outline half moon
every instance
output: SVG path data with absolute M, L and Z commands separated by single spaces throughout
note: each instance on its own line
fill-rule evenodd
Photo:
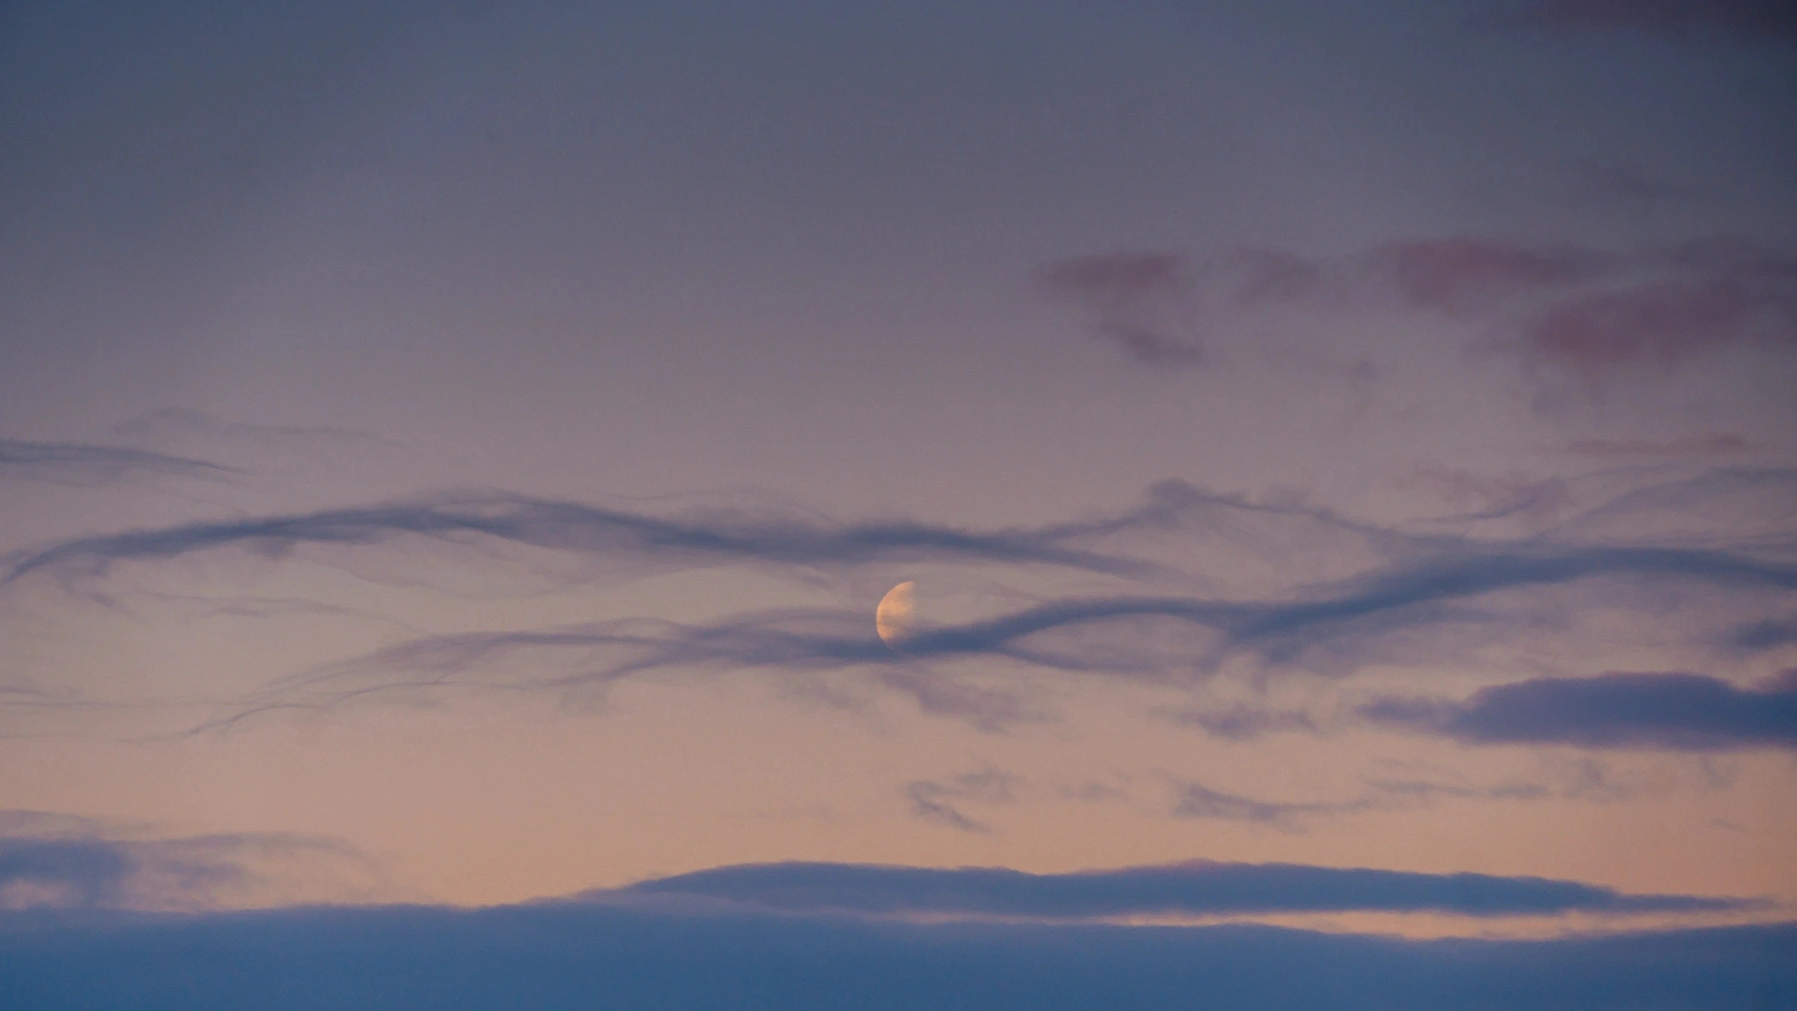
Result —
M 891 588 L 880 601 L 876 610 L 876 630 L 880 638 L 890 647 L 896 648 L 910 632 L 915 614 L 915 581 L 905 581 Z

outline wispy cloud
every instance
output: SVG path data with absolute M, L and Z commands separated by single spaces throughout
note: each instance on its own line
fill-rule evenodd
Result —
M 1043 284 L 1052 295 L 1078 303 L 1090 319 L 1092 337 L 1112 343 L 1131 356 L 1149 365 L 1196 365 L 1204 362 L 1208 355 L 1189 299 L 1192 289 L 1184 259 L 1176 254 L 1154 251 L 1090 254 L 1049 264 L 1040 271 Z
M 1787 591 L 1797 588 L 1797 567 L 1724 551 L 1663 548 L 1558 548 L 1518 544 L 1509 548 L 1397 564 L 1287 601 L 1250 601 L 1180 597 L 1118 596 L 1053 601 L 990 619 L 917 630 L 896 650 L 875 637 L 867 616 L 857 611 L 788 611 L 754 614 L 698 625 L 636 619 L 539 630 L 457 634 L 422 638 L 288 680 L 250 709 L 327 704 L 375 691 L 497 683 L 572 690 L 660 672 L 711 668 L 816 671 L 861 666 L 913 666 L 910 676 L 890 678 L 887 686 L 909 691 L 930 710 L 997 720 L 1020 704 L 999 694 L 951 690 L 951 675 L 929 676 L 915 664 L 990 656 L 1040 669 L 1156 680 L 1213 666 L 1229 655 L 1247 654 L 1280 663 L 1327 644 L 1365 640 L 1416 628 L 1475 619 L 1474 613 L 1448 606 L 1501 591 L 1549 587 L 1602 577 Z M 1164 620 L 1213 632 L 1205 642 L 1163 642 L 1140 634 L 1141 619 Z M 520 660 L 535 675 L 517 676 Z
M 502 548 L 525 549 L 566 584 L 630 578 L 684 568 L 747 567 L 809 579 L 822 571 L 849 578 L 866 566 L 917 563 L 973 567 L 982 580 L 1072 575 L 1069 592 L 982 617 L 920 625 L 896 648 L 880 640 L 862 609 L 825 607 L 733 613 L 690 623 L 631 616 L 541 628 L 506 628 L 430 634 L 279 679 L 226 708 L 214 726 L 273 709 L 324 707 L 374 695 L 497 687 L 579 695 L 628 679 L 754 669 L 790 678 L 795 688 L 827 671 L 852 670 L 871 686 L 912 698 L 922 709 L 993 728 L 1043 716 L 1017 672 L 1061 672 L 1165 685 L 1192 685 L 1239 660 L 1261 669 L 1349 674 L 1369 657 L 1423 654 L 1431 663 L 1452 656 L 1455 642 L 1484 642 L 1531 621 L 1531 600 L 1553 591 L 1556 619 L 1577 615 L 1580 600 L 1613 602 L 1617 586 L 1643 601 L 1698 586 L 1722 589 L 1775 615 L 1797 583 L 1797 565 L 1789 561 L 1791 471 L 1730 470 L 1624 490 L 1565 481 L 1521 485 L 1496 508 L 1398 528 L 1365 523 L 1301 504 L 1256 502 L 1171 482 L 1157 484 L 1136 507 L 1073 522 L 987 531 L 908 522 L 836 523 L 794 510 L 717 510 L 669 516 L 515 497 L 449 499 L 206 522 L 72 539 L 9 554 L 0 583 L 22 593 L 33 576 L 51 575 L 73 589 L 100 587 L 118 563 L 150 564 L 198 554 L 277 560 L 308 548 L 347 568 L 415 565 L 419 545 L 442 548 L 478 571 Z M 1528 536 L 1480 538 L 1462 532 L 1551 500 L 1553 521 L 1534 523 Z M 1210 729 L 1245 734 L 1255 729 L 1238 718 Z
M 1425 698 L 1383 697 L 1359 707 L 1359 714 L 1374 721 L 1473 743 L 1563 744 L 1591 748 L 1638 748 L 1695 751 L 1716 751 L 1755 748 L 1797 748 L 1797 670 L 1791 670 L 1756 688 L 1744 689 L 1718 678 L 1686 673 L 1614 673 L 1588 678 L 1545 678 L 1485 688 L 1461 702 Z
M 0 439 L 0 479 L 17 478 L 78 483 L 113 481 L 135 476 L 151 475 L 218 478 L 242 472 L 237 469 L 199 459 L 124 447 L 96 444 L 37 442 Z
M 962 660 L 1001 661 L 1013 670 L 1082 674 L 1159 684 L 1189 685 L 1239 658 L 1270 669 L 1286 666 L 1351 674 L 1359 658 L 1407 643 L 1439 662 L 1456 634 L 1487 636 L 1524 619 L 1529 596 L 1550 590 L 1602 595 L 1605 586 L 1626 585 L 1635 595 L 1695 586 L 1724 589 L 1748 599 L 1778 601 L 1797 587 L 1797 568 L 1775 547 L 1790 535 L 1780 507 L 1770 507 L 1765 534 L 1746 522 L 1765 499 L 1790 486 L 1789 474 L 1740 472 L 1639 490 L 1575 514 L 1545 534 L 1509 540 L 1367 532 L 1316 515 L 1230 507 L 1200 496 L 1156 522 L 1127 529 L 1155 539 L 1188 538 L 1234 550 L 1241 526 L 1218 539 L 1219 509 L 1273 523 L 1256 537 L 1350 530 L 1372 564 L 1345 578 L 1280 588 L 1262 596 L 1210 596 L 1121 592 L 1060 598 L 965 622 L 918 626 L 897 648 L 878 640 L 868 615 L 856 609 L 794 609 L 744 613 L 692 624 L 632 617 L 546 628 L 462 632 L 422 637 L 283 679 L 220 718 L 224 724 L 270 709 L 327 706 L 374 694 L 491 686 L 579 694 L 632 678 L 756 669 L 799 678 L 850 668 L 871 684 L 910 697 L 924 710 L 994 727 L 1039 715 L 1028 702 L 1028 682 L 971 669 Z M 826 535 L 778 556 L 802 558 L 877 557 L 888 541 L 873 537 L 879 548 Z M 999 537 L 995 553 L 1012 558 L 1093 557 L 1085 547 L 1040 546 L 1039 534 Z M 994 543 L 982 534 L 939 539 L 920 537 L 929 550 L 958 550 L 978 559 Z M 1725 502 L 1737 537 L 1718 544 L 1701 522 Z M 745 553 L 761 548 L 708 539 L 704 550 Z M 1561 597 L 1555 613 L 1562 618 L 1581 597 Z M 683 554 L 688 533 L 669 550 Z
M 1022 783 L 1019 777 L 996 768 L 986 767 L 942 780 L 923 780 L 910 782 L 904 790 L 914 816 L 966 832 L 990 833 L 990 826 L 964 813 L 962 807 L 969 802 L 984 805 L 1013 803 L 1016 789 Z
M 1276 710 L 1241 704 L 1230 706 L 1212 709 L 1190 709 L 1168 714 L 1174 722 L 1201 729 L 1212 736 L 1228 740 L 1243 741 L 1255 739 L 1270 733 L 1296 731 L 1315 733 L 1320 729 L 1310 713 L 1293 710 Z
M 1734 630 L 1728 638 L 1731 645 L 1746 650 L 1764 650 L 1797 642 L 1797 617 L 1781 619 L 1769 619 L 1746 624 Z
M 1001 868 L 933 868 L 799 862 L 730 866 L 645 881 L 614 892 L 591 893 L 596 900 L 659 897 L 712 900 L 793 912 L 849 912 L 877 916 L 943 915 L 1068 920 L 1157 915 L 1198 916 L 1363 911 L 1448 913 L 1471 916 L 1555 916 L 1573 912 L 1610 914 L 1717 912 L 1761 907 L 1759 901 L 1678 895 L 1634 895 L 1571 881 L 1465 874 L 1446 875 L 1367 869 L 1194 861 L 1186 863 L 1057 874 L 1033 874 Z
M 36 572 L 55 572 L 68 579 L 97 577 L 119 562 L 165 560 L 201 552 L 235 549 L 272 557 L 305 545 L 370 547 L 407 536 L 458 544 L 487 542 L 553 550 L 612 561 L 649 561 L 668 567 L 757 562 L 798 566 L 837 566 L 883 561 L 955 560 L 1048 565 L 1115 573 L 1151 571 L 1148 564 L 1067 546 L 1071 541 L 1141 520 L 1130 517 L 1043 528 L 978 532 L 904 521 L 838 524 L 796 511 L 771 517 L 722 510 L 701 516 L 674 518 L 567 502 L 495 495 L 436 499 L 273 516 L 205 522 L 75 539 L 5 555 L 3 586 Z
M 1421 779 L 1368 779 L 1357 794 L 1340 800 L 1298 801 L 1271 801 L 1218 790 L 1202 783 L 1174 778 L 1172 782 L 1175 800 L 1171 813 L 1174 817 L 1251 823 L 1289 833 L 1302 833 L 1313 820 L 1432 805 L 1444 800 L 1532 800 L 1550 796 L 1553 792 L 1540 783 L 1518 781 L 1493 785 L 1472 785 Z
M 1661 248 L 1618 250 L 1462 235 L 1391 241 L 1334 257 L 1314 257 L 1286 250 L 1230 249 L 1195 258 L 1160 252 L 1116 253 L 1066 259 L 1043 268 L 1051 292 L 1078 300 L 1095 321 L 1095 332 L 1148 365 L 1175 364 L 1199 359 L 1205 352 L 1197 333 L 1238 325 L 1266 309 L 1291 308 L 1322 315 L 1403 311 L 1429 313 L 1470 326 L 1484 345 L 1514 356 L 1532 369 L 1570 376 L 1593 391 L 1620 375 L 1669 370 L 1717 349 L 1748 346 L 1783 354 L 1797 352 L 1797 255 L 1747 239 L 1721 235 Z
M 378 870 L 365 856 L 337 840 L 289 833 L 226 833 L 162 839 L 112 823 L 45 812 L 0 810 L 0 909 L 66 909 L 195 910 L 278 904 L 308 898 L 367 900 L 381 894 Z

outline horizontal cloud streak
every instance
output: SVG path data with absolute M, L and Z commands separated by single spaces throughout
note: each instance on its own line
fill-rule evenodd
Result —
M 240 472 L 235 468 L 193 458 L 107 445 L 33 442 L 0 439 L 0 478 L 19 477 L 47 480 L 89 481 L 114 480 L 141 474 L 193 477 L 217 477 Z
M 1754 689 L 1743 689 L 1717 678 L 1685 673 L 1612 673 L 1590 678 L 1547 678 L 1485 688 L 1463 702 L 1384 696 L 1359 708 L 1362 716 L 1381 723 L 1442 735 L 1470 743 L 1552 743 L 1594 748 L 1652 748 L 1672 750 L 1713 751 L 1768 747 L 1797 749 L 1797 669 Z
M 684 521 L 578 504 L 506 495 L 476 499 L 425 501 L 234 520 L 213 521 L 76 539 L 7 555 L 0 586 L 41 570 L 92 578 L 120 562 L 163 560 L 230 547 L 272 556 L 303 545 L 372 546 L 408 535 L 446 541 L 493 541 L 613 559 L 648 558 L 671 564 L 766 563 L 816 566 L 941 559 L 1063 566 L 1101 572 L 1144 572 L 1149 565 L 1063 546 L 1076 537 L 1096 534 L 1128 519 L 1027 530 L 976 532 L 902 521 L 840 525 L 797 516 L 765 520 L 727 513 Z
M 950 626 L 917 628 L 897 649 L 877 639 L 867 615 L 851 611 L 786 611 L 744 616 L 704 625 L 628 620 L 542 630 L 460 634 L 421 638 L 281 683 L 247 710 L 325 704 L 372 691 L 500 682 L 569 690 L 657 672 L 701 668 L 813 671 L 859 666 L 912 668 L 912 674 L 887 674 L 885 684 L 911 692 L 929 709 L 1000 722 L 1014 705 L 1001 696 L 968 691 L 918 671 L 922 662 L 993 656 L 1041 669 L 1161 680 L 1238 652 L 1284 661 L 1309 648 L 1471 617 L 1447 605 L 1501 591 L 1556 586 L 1587 579 L 1616 577 L 1648 582 L 1679 581 L 1748 589 L 1797 590 L 1797 567 L 1722 551 L 1661 548 L 1552 548 L 1525 544 L 1505 553 L 1468 554 L 1401 564 L 1315 591 L 1308 598 L 1270 602 L 1174 597 L 1123 596 L 1055 601 L 994 618 Z M 1214 632 L 1214 641 L 1203 645 L 1158 644 L 1133 624 L 1142 619 L 1168 620 Z M 575 673 L 510 678 L 496 670 L 518 660 L 533 660 L 543 669 L 578 667 Z M 1116 631 L 1110 639 L 1088 633 Z
M 593 898 L 670 897 L 708 899 L 795 912 L 849 912 L 880 916 L 946 915 L 1013 918 L 1080 919 L 1170 915 L 1187 916 L 1365 911 L 1451 913 L 1478 917 L 1556 915 L 1574 912 L 1613 914 L 1717 912 L 1755 908 L 1756 901 L 1677 895 L 1631 895 L 1577 882 L 1470 874 L 1435 874 L 1283 864 L 1197 862 L 1058 874 L 1032 874 L 1000 868 L 948 869 L 802 862 L 729 866 L 642 882 L 614 892 L 591 893 Z
M 1540 783 L 1516 782 L 1487 786 L 1474 786 L 1418 780 L 1368 780 L 1360 794 L 1341 800 L 1303 801 L 1296 802 L 1263 800 L 1217 790 L 1202 783 L 1175 780 L 1173 784 L 1176 800 L 1171 812 L 1174 817 L 1254 823 L 1286 832 L 1302 832 L 1309 820 L 1428 805 L 1442 799 L 1529 800 L 1550 796 L 1551 791 Z

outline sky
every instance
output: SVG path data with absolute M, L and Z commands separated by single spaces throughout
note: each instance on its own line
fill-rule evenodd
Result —
M 977 1007 L 1787 1007 L 1797 992 L 1797 103 L 1797 10 L 1784 0 L 1550 0 L 760 4 L 21 2 L 0 4 L 0 605 L 0 984 L 40 1007 L 364 1006 Z M 899 583 L 915 584 L 914 620 L 882 639 L 874 608 Z

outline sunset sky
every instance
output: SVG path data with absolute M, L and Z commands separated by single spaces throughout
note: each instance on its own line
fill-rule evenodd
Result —
M 1780 1007 L 1797 1000 L 1797 83 L 1797 9 L 1785 0 L 1320 0 L 934 3 L 26 2 L 0 4 L 0 984 L 47 1006 L 295 1006 L 490 1007 L 610 998 L 625 1007 L 906 1007 L 1475 1006 Z M 875 604 L 914 581 L 916 621 L 889 645 L 875 633 Z

